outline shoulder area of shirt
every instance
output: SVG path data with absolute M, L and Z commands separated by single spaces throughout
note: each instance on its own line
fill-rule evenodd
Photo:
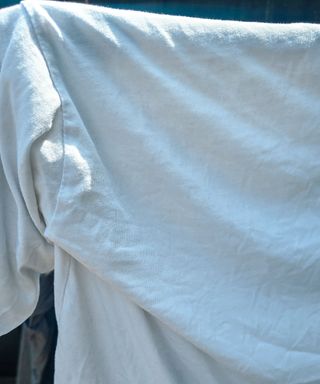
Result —
M 3 58 L 9 44 L 11 37 L 16 26 L 18 20 L 21 16 L 21 9 L 20 5 L 13 5 L 15 6 L 8 7 L 0 10 L 0 69 L 1 69 Z
M 1 27 L 1 20 L 5 19 L 7 14 L 17 13 L 22 8 L 28 14 L 35 29 L 45 26 L 54 30 L 61 39 L 64 32 L 82 23 L 84 28 L 91 27 L 98 29 L 103 33 L 103 26 L 107 23 L 117 22 L 153 36 L 164 37 L 162 33 L 167 33 L 192 38 L 203 37 L 208 38 L 209 34 L 216 41 L 220 41 L 225 44 L 251 40 L 259 40 L 268 44 L 283 43 L 294 46 L 298 44 L 307 45 L 319 39 L 320 33 L 320 24 L 302 23 L 290 23 L 286 24 L 228 20 L 208 19 L 187 16 L 162 14 L 126 9 L 118 9 L 105 6 L 43 0 L 23 0 L 19 5 L 12 7 L 5 11 L 0 11 L 0 29 Z

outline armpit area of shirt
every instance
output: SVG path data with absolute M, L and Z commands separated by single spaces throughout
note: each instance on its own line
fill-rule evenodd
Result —
M 34 150 L 32 153 L 33 174 L 36 194 L 38 202 L 39 210 L 42 216 L 45 225 L 47 225 L 54 213 L 58 194 L 60 187 L 63 168 L 63 158 L 64 154 L 63 145 L 63 134 L 62 129 L 63 123 L 62 110 L 58 109 L 53 120 L 52 127 L 49 131 L 38 139 L 34 144 Z

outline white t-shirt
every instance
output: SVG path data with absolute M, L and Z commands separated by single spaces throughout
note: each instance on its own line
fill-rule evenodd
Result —
M 6 333 L 26 319 L 37 303 L 39 274 L 55 269 L 55 304 L 59 333 L 56 355 L 55 383 L 60 384 L 268 384 L 320 384 L 320 26 L 313 24 L 271 24 L 200 19 L 44 1 L 26 1 L 0 12 L 0 211 L 0 334 Z

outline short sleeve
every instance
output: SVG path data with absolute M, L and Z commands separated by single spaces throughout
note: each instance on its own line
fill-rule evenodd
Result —
M 0 13 L 1 58 L 0 87 L 0 255 L 0 334 L 7 333 L 28 318 L 36 306 L 39 294 L 39 277 L 41 273 L 47 273 L 54 268 L 53 246 L 44 236 L 46 223 L 55 204 L 55 194 L 59 187 L 60 167 L 62 160 L 60 141 L 60 102 L 59 97 L 53 86 L 47 66 L 30 25 L 22 10 L 14 7 L 15 23 L 10 35 L 1 33 L 8 30 L 7 25 L 9 19 L 12 26 L 12 17 L 8 17 L 8 10 L 3 18 Z

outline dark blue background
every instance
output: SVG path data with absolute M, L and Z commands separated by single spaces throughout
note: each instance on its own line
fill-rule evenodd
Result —
M 190 1 L 192 0 L 178 1 L 167 0 L 149 1 L 133 0 L 125 1 L 113 0 L 109 1 L 89 0 L 90 3 L 104 5 L 111 7 L 141 10 L 152 12 L 199 17 L 208 18 L 253 21 L 276 22 L 311 22 L 320 23 L 320 0 L 206 0 Z M 18 3 L 16 0 L 0 0 L 0 7 L 3 7 Z

